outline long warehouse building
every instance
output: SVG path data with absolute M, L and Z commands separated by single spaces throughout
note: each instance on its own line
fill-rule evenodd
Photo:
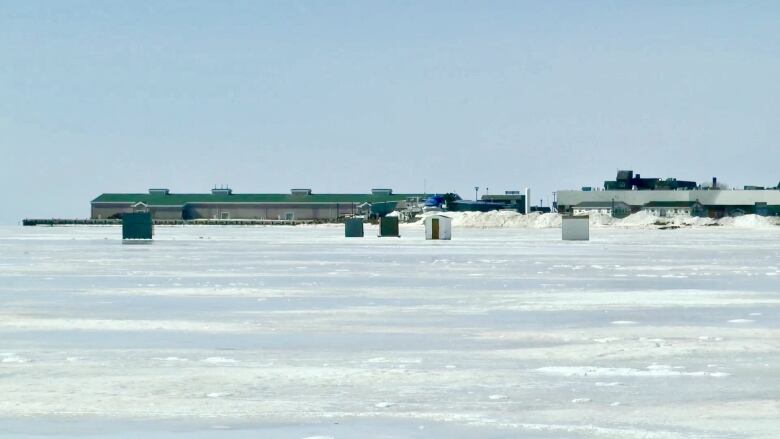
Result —
M 394 210 L 403 208 L 409 203 L 416 203 L 423 200 L 423 194 L 394 194 L 391 189 L 372 189 L 371 193 L 363 194 L 315 194 L 309 189 L 294 189 L 288 194 L 238 194 L 227 188 L 214 188 L 211 193 L 199 194 L 182 194 L 172 193 L 167 189 L 151 189 L 146 193 L 105 193 L 91 201 L 91 219 L 119 218 L 124 213 L 142 210 L 149 211 L 155 219 L 182 219 L 186 220 L 207 219 L 255 219 L 278 220 L 336 220 L 347 216 L 359 214 L 384 215 Z
M 573 214 L 585 214 L 593 212 L 609 214 L 615 217 L 623 217 L 639 211 L 647 211 L 660 216 L 689 215 L 716 218 L 746 214 L 755 214 L 765 216 L 780 216 L 780 188 L 772 187 L 768 188 L 749 186 L 744 189 L 718 189 L 717 179 L 713 179 L 712 186 L 704 187 L 691 182 L 672 179 L 642 178 L 630 171 L 619 171 L 615 181 L 605 181 L 605 189 L 562 190 L 557 192 L 557 206 L 559 212 Z

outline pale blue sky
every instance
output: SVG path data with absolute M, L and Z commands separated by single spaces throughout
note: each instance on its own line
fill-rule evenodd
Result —
M 292 187 L 311 187 L 318 192 L 368 191 L 372 187 L 392 187 L 397 191 L 435 191 L 455 191 L 472 198 L 474 184 L 495 192 L 529 186 L 547 202 L 553 190 L 599 184 L 619 168 L 630 167 L 644 175 L 705 181 L 715 175 L 727 183 L 774 185 L 780 180 L 777 139 L 780 129 L 780 2 L 544 1 L 535 2 L 379 1 L 0 1 L 0 173 L 5 193 L 0 222 L 13 223 L 24 217 L 86 217 L 90 200 L 102 192 L 145 191 L 150 187 L 167 187 L 177 192 L 203 192 L 218 184 L 228 184 L 238 192 L 285 192 Z

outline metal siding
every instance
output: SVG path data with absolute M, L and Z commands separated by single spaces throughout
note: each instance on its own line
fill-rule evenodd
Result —
M 312 203 L 260 203 L 248 205 L 244 204 L 201 204 L 191 203 L 185 207 L 191 219 L 206 218 L 213 218 L 224 212 L 229 212 L 232 219 L 283 219 L 287 213 L 293 213 L 296 220 L 334 220 L 344 215 L 353 213 L 357 208 L 353 209 L 352 204 L 346 204 Z

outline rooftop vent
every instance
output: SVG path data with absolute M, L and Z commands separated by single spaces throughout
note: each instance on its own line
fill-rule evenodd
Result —
M 232 195 L 232 191 L 233 190 L 228 187 L 216 187 L 211 190 L 212 195 Z
M 294 195 L 310 195 L 312 194 L 312 190 L 308 188 L 303 188 L 305 189 L 291 189 L 291 194 Z
M 371 190 L 372 195 L 392 195 L 392 189 L 388 188 L 375 188 Z
M 169 195 L 170 191 L 166 188 L 150 188 L 149 190 L 149 194 L 152 195 Z

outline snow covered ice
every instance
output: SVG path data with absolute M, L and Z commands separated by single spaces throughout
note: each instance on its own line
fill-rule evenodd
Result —
M 676 230 L 657 230 L 650 220 L 637 217 L 620 225 L 596 217 L 589 242 L 561 242 L 559 217 L 539 215 L 526 218 L 501 213 L 484 216 L 462 215 L 455 219 L 452 242 L 425 241 L 421 225 L 402 225 L 401 239 L 379 239 L 370 225 L 363 239 L 343 239 L 343 226 L 261 227 L 158 227 L 151 245 L 121 245 L 119 227 L 0 228 L 0 435 L 19 437 L 80 437 L 97 434 L 116 437 L 409 438 L 778 438 L 780 419 L 780 228 L 751 218 L 724 221 L 718 228 L 696 223 Z

